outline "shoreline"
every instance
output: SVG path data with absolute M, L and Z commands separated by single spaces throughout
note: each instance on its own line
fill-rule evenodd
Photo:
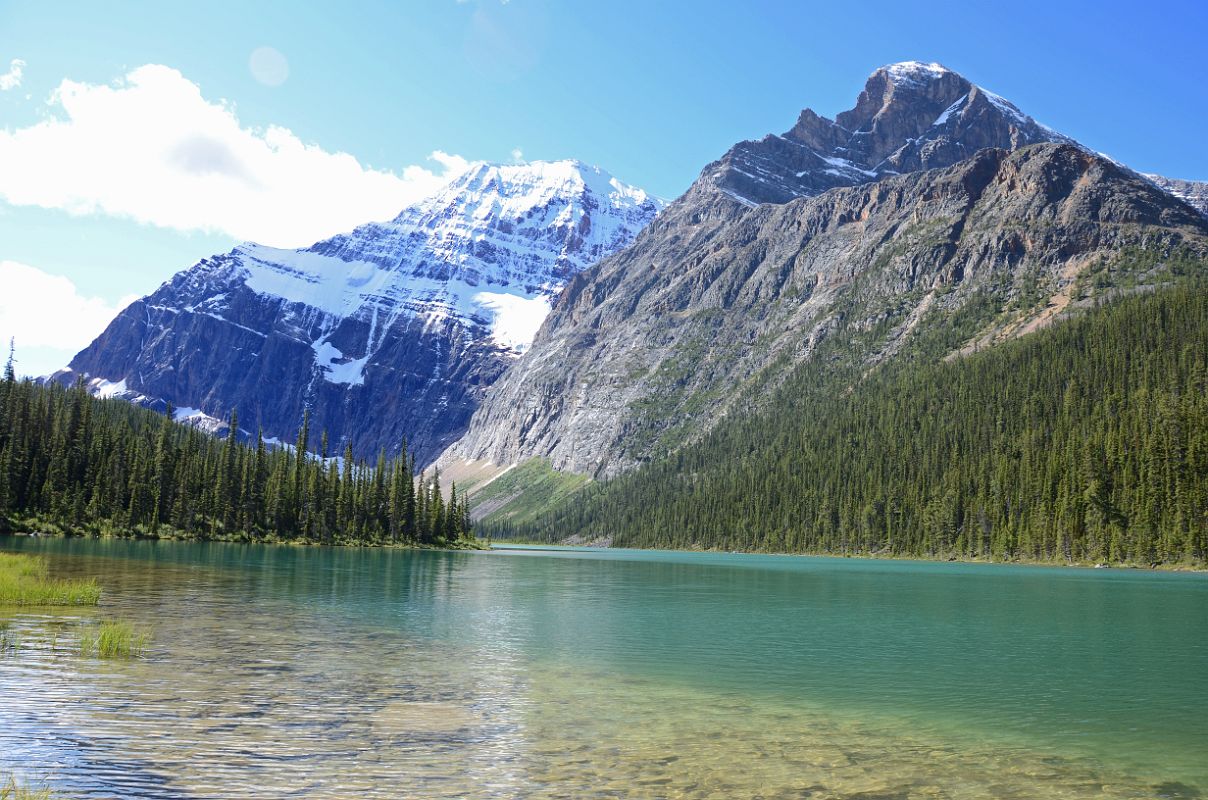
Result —
M 230 544 L 252 544 L 280 546 L 422 550 L 458 552 L 486 551 L 490 549 L 490 540 L 477 539 L 442 545 L 413 542 L 350 543 L 317 541 L 306 539 L 259 538 L 239 536 L 221 536 L 209 537 L 131 532 L 125 535 L 118 533 L 103 533 L 90 531 L 46 530 L 31 529 L 28 523 L 24 525 L 11 520 L 0 520 L 0 536 L 15 536 L 31 538 L 90 539 L 105 539 L 141 541 L 210 542 Z
M 110 539 L 142 541 L 212 542 L 231 544 L 252 544 L 282 546 L 384 549 L 460 552 L 489 552 L 493 550 L 520 549 L 539 551 L 618 551 L 695 554 L 725 554 L 795 558 L 801 557 L 843 560 L 894 561 L 939 564 L 972 564 L 990 566 L 1019 566 L 1103 570 L 1143 571 L 1208 575 L 1208 565 L 1162 563 L 1149 565 L 1126 562 L 1117 564 L 1083 561 L 1064 562 L 1023 559 L 998 560 L 986 558 L 928 558 L 876 553 L 778 552 L 743 550 L 616 547 L 611 545 L 571 544 L 514 540 L 483 539 L 461 542 L 459 546 L 398 542 L 358 543 L 325 542 L 303 539 L 262 539 L 233 536 L 204 537 L 134 533 L 129 534 L 59 531 L 25 530 L 8 519 L 8 527 L 0 527 L 0 536 Z
M 520 549 L 558 551 L 571 550 L 584 551 L 619 551 L 696 554 L 723 554 L 795 558 L 800 557 L 846 560 L 890 561 L 939 564 L 973 564 L 989 566 L 1022 566 L 1078 569 L 1191 573 L 1208 575 L 1208 565 L 1174 564 L 1161 563 L 1150 565 L 1127 562 L 1115 564 L 1100 562 L 1063 562 L 1020 559 L 997 560 L 984 558 L 977 559 L 961 558 L 930 558 L 874 553 L 782 552 L 704 548 L 687 549 L 673 548 L 652 548 L 601 546 L 590 544 L 570 544 L 496 539 L 490 541 L 486 549 Z

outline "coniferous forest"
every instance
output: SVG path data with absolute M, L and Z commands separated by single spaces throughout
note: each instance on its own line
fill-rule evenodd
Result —
M 249 541 L 301 541 L 329 544 L 393 544 L 456 545 L 473 540 L 466 502 L 453 485 L 449 497 L 441 495 L 439 475 L 415 477 L 415 462 L 404 444 L 400 456 L 388 461 L 383 453 L 373 465 L 354 459 L 348 447 L 341 458 L 330 458 L 325 434 L 319 455 L 307 453 L 308 423 L 304 419 L 296 448 L 270 447 L 258 436 L 254 447 L 237 441 L 238 417 L 232 413 L 228 435 L 221 439 L 172 420 L 171 408 L 164 416 L 119 400 L 95 400 L 80 383 L 71 388 L 15 380 L 11 356 L 0 386 L 0 528 L 26 526 L 77 533 L 160 536 Z
M 629 474 L 584 490 L 531 526 L 493 526 L 493 534 L 537 540 L 611 536 L 613 546 L 729 549 L 967 559 L 1202 564 L 1208 557 L 1208 291 L 1201 282 L 1117 300 L 1053 327 L 961 359 L 903 358 L 863 375 L 818 359 L 793 374 L 761 412 L 732 417 L 699 442 Z

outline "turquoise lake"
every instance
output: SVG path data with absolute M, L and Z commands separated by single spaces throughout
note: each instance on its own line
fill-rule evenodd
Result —
M 45 553 L 56 576 L 96 575 L 105 589 L 99 609 L 0 609 L 0 625 L 11 645 L 0 652 L 0 770 L 74 797 L 167 798 L 305 797 L 694 798 L 1208 798 L 1208 576 L 1195 574 L 652 551 L 514 548 L 465 553 L 106 540 L 0 537 L 0 550 Z M 109 616 L 127 619 L 153 632 L 150 647 L 140 660 L 102 660 L 79 655 L 79 635 Z

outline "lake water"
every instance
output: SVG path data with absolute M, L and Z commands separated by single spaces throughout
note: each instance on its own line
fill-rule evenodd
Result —
M 473 553 L 0 537 L 0 549 L 45 553 L 58 575 L 97 575 L 105 590 L 98 610 L 0 610 L 0 622 L 19 646 L 0 653 L 0 768 L 76 797 L 167 798 L 305 797 L 696 798 L 1140 798 L 1208 796 L 1208 576 L 1185 574 L 668 552 L 512 549 Z M 152 645 L 141 660 L 101 660 L 78 655 L 79 632 L 112 615 L 153 629 Z

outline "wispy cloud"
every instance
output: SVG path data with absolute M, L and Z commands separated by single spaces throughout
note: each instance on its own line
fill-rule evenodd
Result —
M 0 91 L 8 91 L 20 86 L 22 81 L 24 69 L 26 62 L 21 59 L 13 59 L 10 63 L 9 69 L 6 73 L 0 74 Z
M 511 150 L 511 157 L 513 161 L 518 163 L 523 161 L 523 152 L 520 147 L 516 147 Z
M 199 87 L 173 68 L 146 64 L 110 86 L 64 80 L 49 98 L 52 117 L 26 128 L 0 131 L 0 198 L 12 204 L 61 209 L 73 214 L 106 214 L 173 229 L 217 232 L 276 246 L 300 247 L 370 220 L 390 218 L 407 205 L 433 192 L 466 167 L 465 159 L 440 152 L 432 153 L 430 166 L 410 165 L 397 172 L 370 168 L 351 155 L 303 142 L 286 127 L 272 126 L 262 130 L 242 126 L 231 104 L 206 100 Z

